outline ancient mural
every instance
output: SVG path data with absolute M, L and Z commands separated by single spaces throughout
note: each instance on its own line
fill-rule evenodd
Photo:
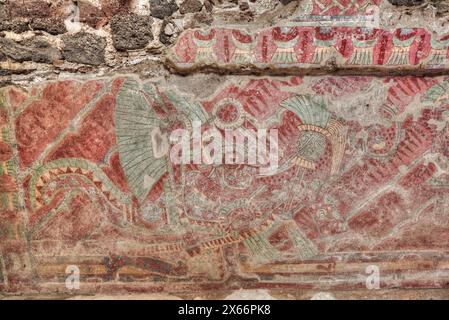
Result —
M 82 282 L 75 294 L 139 292 L 175 294 L 245 289 L 294 290 L 369 290 L 367 279 L 374 267 L 381 274 L 375 289 L 447 289 L 449 272 L 449 119 L 449 35 L 432 32 L 422 27 L 364 27 L 365 20 L 350 20 L 356 17 L 371 17 L 381 0 L 305 0 L 293 16 L 271 27 L 252 28 L 248 23 L 241 27 L 220 25 L 182 30 L 162 56 L 169 74 L 150 77 L 124 69 L 106 75 L 85 73 L 24 83 L 19 77 L 0 87 L 0 291 L 15 293 L 73 293 L 65 281 L 74 269 Z M 227 157 L 228 132 L 249 132 L 238 156 Z M 177 130 L 186 134 L 184 144 L 193 149 L 175 149 L 184 162 L 173 162 L 173 151 L 179 144 L 168 137 Z M 198 90 L 193 74 L 217 73 L 219 81 L 211 81 Z M 215 139 L 204 138 L 210 131 L 222 138 L 212 155 L 207 148 Z M 256 144 L 258 152 L 254 161 L 235 161 L 239 155 L 245 158 Z M 260 132 L 276 133 L 276 139 L 261 139 Z
M 63 81 L 36 86 L 28 92 L 11 88 L 2 91 L 2 206 L 7 214 L 2 221 L 2 236 L 11 247 L 5 252 L 12 274 L 26 256 L 24 232 L 25 217 L 33 269 L 43 281 L 64 278 L 66 265 L 81 265 L 85 279 L 162 282 L 166 285 L 187 285 L 200 279 L 207 285 L 232 279 L 241 285 L 268 287 L 276 284 L 307 285 L 315 277 L 344 272 L 351 260 L 365 252 L 366 258 L 352 262 L 363 265 L 387 252 L 407 267 L 414 265 L 414 255 L 447 249 L 449 223 L 444 214 L 447 210 L 449 118 L 448 77 L 418 78 L 328 77 L 244 78 L 225 84 L 207 99 L 199 100 L 158 84 L 142 81 L 132 76 L 121 76 L 116 78 L 87 81 Z M 211 127 L 221 130 L 232 128 L 276 128 L 279 133 L 279 168 L 275 173 L 261 174 L 256 165 L 201 164 L 173 165 L 167 156 L 154 157 L 151 135 L 153 128 L 168 130 L 177 127 L 191 128 L 194 120 L 201 121 L 201 130 Z M 313 268 L 312 274 L 302 275 L 302 269 Z M 343 258 L 340 267 L 333 258 Z

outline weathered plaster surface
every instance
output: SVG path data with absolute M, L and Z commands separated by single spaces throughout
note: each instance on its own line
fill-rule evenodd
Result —
M 302 1 L 163 1 L 57 1 L 27 0 L 19 7 L 16 1 L 0 1 L 0 298 L 153 299 L 312 299 L 449 298 L 449 102 L 447 5 L 445 1 L 318 0 Z M 191 130 L 197 120 L 203 129 L 278 129 L 279 170 L 266 175 L 255 164 L 173 164 L 167 155 L 158 153 L 165 133 L 181 128 Z M 345 19 L 372 15 L 374 11 L 380 15 L 376 26 L 349 25 Z M 73 270 L 79 270 L 80 288 L 72 288 L 65 283 Z M 334 26 L 308 20 L 330 17 Z

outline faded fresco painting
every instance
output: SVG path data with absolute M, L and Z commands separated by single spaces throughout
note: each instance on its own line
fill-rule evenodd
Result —
M 5 14 L 0 41 L 0 295 L 98 295 L 144 294 L 164 297 L 223 298 L 238 291 L 276 298 L 309 299 L 317 293 L 332 298 L 384 297 L 415 298 L 447 298 L 449 258 L 449 31 L 418 17 L 386 22 L 387 13 L 394 17 L 403 9 L 418 14 L 420 9 L 379 0 L 322 0 L 247 2 L 239 7 L 206 1 L 179 1 L 158 6 L 156 1 L 106 1 L 77 3 L 29 1 L 25 15 L 12 1 L 0 2 L 0 14 Z

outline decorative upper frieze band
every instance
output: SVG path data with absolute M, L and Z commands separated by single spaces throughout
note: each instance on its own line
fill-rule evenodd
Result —
M 184 72 L 200 69 L 209 69 L 242 72 L 255 72 L 260 71 L 278 73 L 302 70 L 331 69 L 341 70 L 356 69 L 359 73 L 365 70 L 376 71 L 423 70 L 427 72 L 449 70 L 449 35 L 434 35 L 422 28 L 402 28 L 391 31 L 373 28 L 283 26 L 270 28 L 251 33 L 234 28 L 214 28 L 207 30 L 194 29 L 185 31 L 179 38 L 175 46 L 170 49 L 167 58 L 169 64 L 177 71 Z

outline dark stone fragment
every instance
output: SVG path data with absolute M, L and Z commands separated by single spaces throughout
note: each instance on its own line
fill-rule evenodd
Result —
M 34 30 L 41 30 L 53 35 L 62 34 L 66 32 L 67 31 L 64 23 L 61 19 L 55 18 L 35 18 L 37 19 L 33 19 L 30 23 L 30 28 Z
M 10 15 L 11 18 L 16 18 L 20 17 L 27 18 L 43 18 L 51 16 L 51 3 L 47 2 L 43 0 L 25 0 L 19 1 L 11 1 L 7 2 Z
M 415 6 L 420 5 L 425 1 L 423 0 L 387 0 L 392 4 L 398 6 Z
M 181 14 L 192 13 L 201 11 L 203 4 L 200 0 L 186 0 L 181 4 L 180 8 L 180 12 Z
M 4 22 L 4 21 L 9 19 L 9 15 L 4 4 L 0 3 L 0 23 Z
M 241 2 L 239 5 L 239 9 L 242 11 L 246 11 L 249 10 L 249 4 L 246 2 Z
M 64 35 L 62 39 L 64 43 L 63 56 L 65 60 L 70 62 L 96 66 L 104 63 L 105 59 L 104 54 L 106 45 L 106 41 L 104 38 L 91 34 L 83 32 L 78 33 L 73 35 Z
M 120 15 L 114 17 L 111 21 L 113 44 L 116 49 L 121 51 L 139 49 L 144 48 L 153 38 L 151 30 L 152 21 L 151 17 L 132 14 Z
M 28 30 L 28 19 L 11 19 L 11 18 L 7 9 L 6 5 L 0 3 L 0 31 L 12 31 L 18 33 L 24 32 Z
M 173 23 L 171 20 L 167 19 L 165 19 L 162 24 L 161 27 L 161 31 L 159 35 L 159 41 L 163 44 L 167 46 L 172 44 L 171 37 L 173 35 L 169 35 L 165 33 L 165 30 L 167 26 Z
M 10 39 L 0 38 L 0 52 L 6 56 L 16 61 L 20 62 L 29 61 L 33 61 L 39 63 L 52 63 L 57 60 L 61 60 L 61 54 L 58 49 L 54 47 L 49 43 L 45 41 L 40 38 L 34 38 L 20 42 L 16 42 Z
M 15 19 L 6 22 L 5 30 L 11 31 L 17 33 L 21 33 L 25 32 L 29 30 L 29 20 L 25 18 L 18 18 L 20 19 Z
M 150 0 L 150 6 L 151 16 L 155 17 L 156 18 L 163 19 L 170 16 L 175 12 L 178 10 L 178 6 L 174 0 Z
M 0 77 L 0 88 L 6 86 L 11 85 L 12 83 L 10 76 L 9 78 L 8 76 L 20 74 L 28 74 L 34 71 L 35 69 L 32 68 L 28 69 L 7 69 L 0 67 L 0 76 L 6 78 L 1 79 Z
M 206 11 L 211 12 L 212 12 L 214 5 L 211 1 L 212 0 L 205 0 L 204 4 Z

